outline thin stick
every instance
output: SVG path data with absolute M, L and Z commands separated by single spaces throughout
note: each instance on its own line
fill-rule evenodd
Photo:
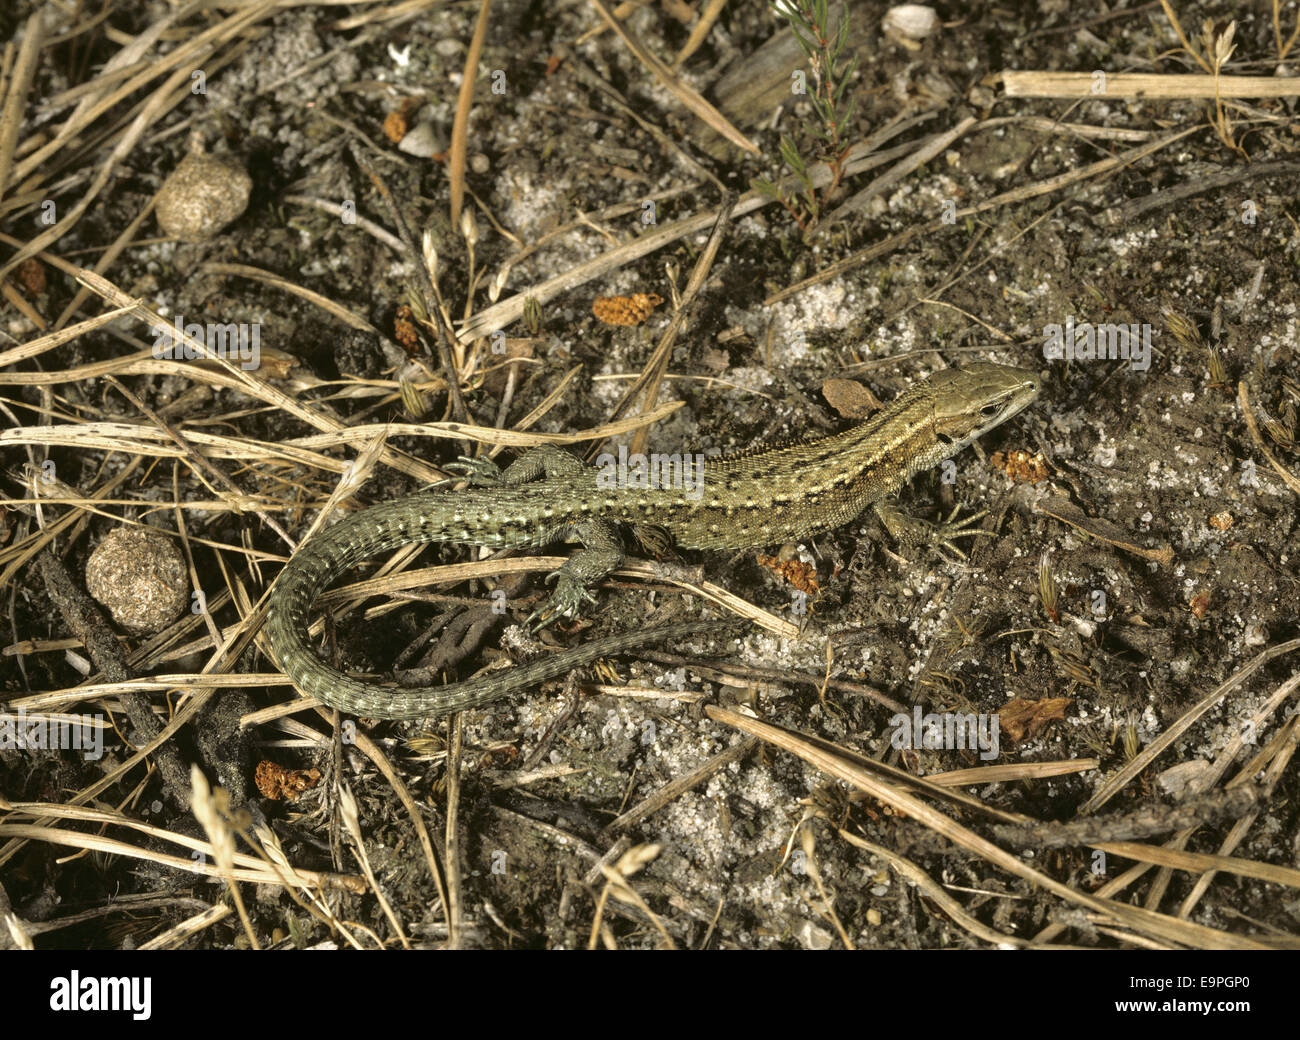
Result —
M 1096 89 L 1102 81 L 1093 72 L 1065 72 L 1026 70 L 1005 70 L 1001 75 L 1006 96 L 1096 100 L 1133 99 L 1212 99 L 1216 96 L 1235 98 L 1268 98 L 1300 96 L 1300 78 L 1217 76 L 1210 74 L 1168 74 L 1122 73 L 1105 74 L 1103 90 Z
M 482 0 L 473 36 L 467 53 L 453 127 L 447 165 L 450 194 L 450 221 L 452 229 L 458 227 L 465 189 L 464 169 L 466 160 L 468 124 L 473 101 L 473 94 L 477 79 L 478 64 L 488 24 L 492 0 Z

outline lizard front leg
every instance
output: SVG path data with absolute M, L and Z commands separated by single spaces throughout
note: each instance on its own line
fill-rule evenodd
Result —
M 501 486 L 527 483 L 540 477 L 555 478 L 575 475 L 585 467 L 582 461 L 556 445 L 542 444 L 529 448 L 503 470 L 491 459 L 485 456 L 475 458 L 464 456 L 442 468 L 459 473 L 473 486 Z
M 942 522 L 934 523 L 908 514 L 901 510 L 893 500 L 882 500 L 873 506 L 879 519 L 900 546 L 933 545 L 948 549 L 963 560 L 967 558 L 965 553 L 955 545 L 954 539 L 972 536 L 993 536 L 994 532 L 971 526 L 987 514 L 986 509 L 955 523 L 958 507 Z
M 527 618 L 526 626 L 536 632 L 561 617 L 576 615 L 584 603 L 595 603 L 595 598 L 588 587 L 604 578 L 622 563 L 624 555 L 616 526 L 603 518 L 590 517 L 570 526 L 569 531 L 583 543 L 584 548 L 547 577 L 547 583 L 556 585 L 549 597 Z M 575 475 L 584 468 L 582 461 L 555 445 L 545 444 L 528 449 L 502 471 L 490 459 L 462 457 L 454 466 L 475 485 L 498 486 L 527 483 L 540 477 L 550 479 Z

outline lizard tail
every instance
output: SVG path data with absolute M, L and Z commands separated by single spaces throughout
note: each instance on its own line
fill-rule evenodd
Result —
M 269 601 L 267 632 L 281 668 L 301 692 L 349 714 L 397 720 L 440 716 L 492 702 L 516 690 L 553 678 L 607 656 L 652 643 L 667 643 L 731 626 L 732 620 L 697 620 L 610 636 L 503 671 L 447 685 L 416 687 L 384 687 L 362 682 L 328 666 L 315 655 L 307 640 L 310 606 L 329 583 L 351 565 L 370 556 L 411 542 L 440 540 L 444 532 L 405 521 L 413 510 L 378 506 L 347 519 L 316 536 L 290 560 L 276 582 Z M 403 499 L 385 505 L 401 507 Z

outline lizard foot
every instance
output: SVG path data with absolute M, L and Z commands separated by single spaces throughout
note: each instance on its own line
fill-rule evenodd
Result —
M 553 583 L 557 586 L 546 601 L 527 618 L 525 625 L 531 632 L 536 633 L 562 616 L 572 616 L 576 614 L 583 603 L 596 603 L 596 597 L 577 579 L 562 570 L 556 570 L 547 576 L 547 584 Z
M 929 539 L 936 547 L 948 549 L 963 561 L 968 557 L 953 541 L 958 538 L 981 536 L 995 537 L 995 532 L 978 527 L 970 527 L 987 515 L 988 510 L 982 510 L 960 521 L 954 520 L 961 506 L 956 506 L 946 520 L 936 524 L 930 524 Z
M 458 460 L 445 464 L 442 468 L 449 472 L 458 473 L 472 486 L 481 486 L 496 487 L 503 483 L 502 471 L 495 461 L 486 457 L 473 458 L 461 455 Z M 452 483 L 450 480 L 440 482 L 440 484 Z

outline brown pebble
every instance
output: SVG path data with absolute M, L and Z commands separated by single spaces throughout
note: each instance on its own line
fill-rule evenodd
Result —
M 178 548 L 165 535 L 145 528 L 119 527 L 109 534 L 92 553 L 86 565 L 86 586 L 91 595 L 106 608 L 119 626 L 137 634 L 154 634 L 169 625 L 185 608 L 188 602 L 189 584 L 185 562 Z
M 406 136 L 408 129 L 405 117 L 401 111 L 390 111 L 385 117 L 383 128 L 386 135 L 392 142 L 398 143 Z
M 196 149 L 187 155 L 164 182 L 157 196 L 156 212 L 159 225 L 167 234 L 188 242 L 198 242 L 212 238 L 241 215 L 247 208 L 252 182 L 244 168 L 233 158 L 210 155 Z

